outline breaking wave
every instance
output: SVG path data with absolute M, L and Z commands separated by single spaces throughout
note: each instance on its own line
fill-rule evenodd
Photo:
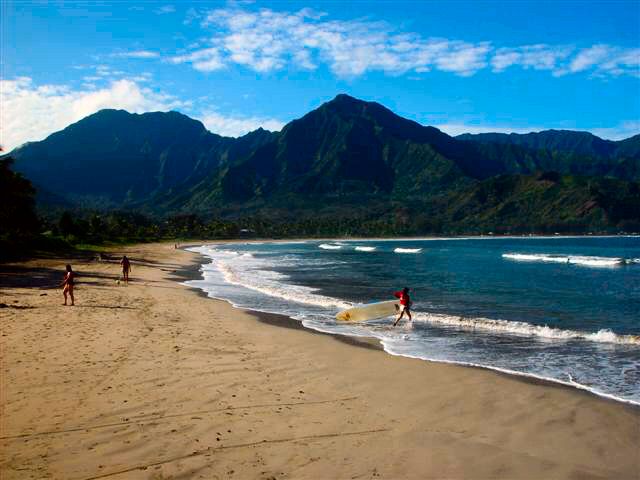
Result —
M 586 332 L 567 329 L 560 329 L 546 326 L 535 325 L 524 322 L 482 318 L 470 318 L 439 314 L 415 312 L 415 321 L 419 321 L 454 327 L 469 330 L 479 330 L 519 335 L 523 335 L 562 340 L 579 339 L 596 342 L 640 345 L 640 335 L 619 335 L 608 329 L 604 329 L 597 332 Z
M 332 250 L 342 249 L 342 245 L 327 244 L 321 244 L 320 243 L 319 248 L 323 249 Z
M 350 308 L 352 304 L 338 299 L 317 294 L 314 289 L 308 287 L 284 284 L 280 282 L 282 275 L 272 271 L 264 270 L 259 273 L 248 274 L 247 270 L 241 267 L 234 267 L 229 263 L 222 260 L 218 260 L 213 263 L 205 266 L 204 270 L 211 267 L 215 268 L 222 274 L 225 281 L 229 283 L 247 288 L 264 294 L 270 296 L 299 303 L 329 308 L 338 308 L 343 309 Z
M 376 250 L 376 247 L 364 246 L 356 246 L 355 249 L 356 251 L 371 252 Z
M 422 248 L 412 248 L 414 249 L 408 248 L 395 248 L 394 251 L 396 253 L 406 253 L 411 254 L 420 253 L 422 250 Z
M 632 259 L 626 260 L 622 258 L 616 257 L 583 256 L 579 255 L 563 255 L 541 254 L 532 254 L 506 253 L 501 256 L 509 260 L 531 262 L 538 262 L 561 263 L 572 264 L 593 267 L 610 267 L 621 266 L 630 263 L 638 263 L 638 259 Z

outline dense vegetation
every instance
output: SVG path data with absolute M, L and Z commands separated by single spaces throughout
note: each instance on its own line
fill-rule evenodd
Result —
M 284 202 L 254 215 L 237 216 L 233 218 L 207 217 L 191 214 L 152 217 L 130 211 L 110 211 L 66 210 L 42 219 L 40 229 L 74 244 L 99 244 L 111 242 L 134 242 L 173 239 L 206 238 L 274 238 L 340 236 L 452 235 L 473 234 L 549 234 L 559 232 L 576 234 L 634 232 L 640 231 L 640 184 L 612 179 L 561 176 L 553 171 L 533 176 L 506 175 L 493 177 L 465 188 L 427 199 L 417 197 L 410 201 L 377 202 L 372 198 L 363 204 L 355 197 L 350 207 L 341 201 L 327 205 L 320 215 L 312 215 L 313 198 L 295 206 Z
M 0 241 L 4 244 L 10 241 L 19 242 L 34 235 L 39 229 L 39 223 L 35 211 L 35 190 L 29 181 L 20 174 L 13 171 L 11 167 L 13 162 L 11 156 L 0 160 Z

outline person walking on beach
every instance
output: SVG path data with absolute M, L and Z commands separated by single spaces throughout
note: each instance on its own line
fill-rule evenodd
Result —
M 410 289 L 405 286 L 402 290 L 394 293 L 395 297 L 400 299 L 399 313 L 394 323 L 395 327 L 406 312 L 409 321 L 412 321 L 412 318 L 410 310 L 412 303 L 409 294 Z
M 69 295 L 71 302 L 71 306 L 74 306 L 74 292 L 73 294 L 75 273 L 73 272 L 70 264 L 66 264 L 66 272 L 63 280 L 60 286 L 63 286 L 64 305 L 67 306 L 67 298 Z
M 131 270 L 131 265 L 129 260 L 125 254 L 122 259 L 120 263 L 122 267 L 122 269 L 123 279 L 126 285 L 128 285 L 129 277 L 129 273 Z

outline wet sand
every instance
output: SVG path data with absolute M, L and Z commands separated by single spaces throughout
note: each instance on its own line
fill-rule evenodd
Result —
M 209 299 L 177 282 L 197 271 L 197 256 L 166 244 L 137 245 L 112 252 L 112 260 L 74 259 L 72 263 L 78 272 L 75 307 L 63 307 L 60 289 L 45 288 L 60 282 L 66 259 L 47 259 L 0 267 L 1 382 L 0 478 L 54 478 L 67 479 L 262 478 L 402 478 L 541 479 L 640 478 L 640 409 L 567 388 L 531 382 L 485 370 L 433 363 L 388 355 L 371 343 L 351 344 L 298 328 L 295 320 L 239 310 L 222 301 Z M 132 284 L 118 284 L 118 255 L 125 253 L 133 260 Z

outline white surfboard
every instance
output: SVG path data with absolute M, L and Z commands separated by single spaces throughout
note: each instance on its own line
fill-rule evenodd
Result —
M 386 301 L 360 305 L 340 312 L 336 315 L 336 319 L 342 321 L 359 322 L 387 317 L 395 315 L 398 307 L 398 300 L 393 300 L 389 301 Z

